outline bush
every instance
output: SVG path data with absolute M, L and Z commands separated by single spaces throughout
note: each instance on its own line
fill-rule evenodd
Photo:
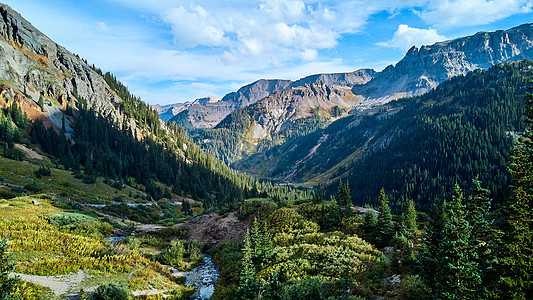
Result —
M 82 178 L 83 183 L 90 184 L 94 184 L 96 181 L 96 176 L 94 175 L 87 175 L 83 176 L 83 180 Z
M 48 176 L 51 175 L 51 169 L 49 167 L 45 166 L 40 166 L 38 170 L 34 171 L 34 173 L 37 178 L 40 178 L 44 176 Z
M 130 292 L 125 288 L 121 286 L 117 285 L 113 283 L 102 285 L 97 288 L 90 299 L 94 300 L 128 300 Z
M 25 189 L 30 191 L 33 192 L 38 192 L 42 190 L 42 186 L 41 188 L 39 185 L 33 183 L 25 185 Z
M 248 199 L 244 200 L 243 205 L 242 213 L 243 217 L 248 217 L 253 216 L 262 219 L 264 218 L 277 209 L 277 204 L 272 201 L 268 199 L 258 198 L 253 199 Z

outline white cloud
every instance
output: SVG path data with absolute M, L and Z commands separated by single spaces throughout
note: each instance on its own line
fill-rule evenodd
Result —
M 231 28 L 221 22 L 213 17 L 210 12 L 206 11 L 202 6 L 191 4 L 189 9 L 182 7 L 174 7 L 162 14 L 162 19 L 172 27 L 172 31 L 178 44 L 185 48 L 192 48 L 200 45 L 213 46 L 220 46 L 227 45 L 229 40 L 225 35 L 225 30 Z
M 445 36 L 438 34 L 436 30 L 432 29 L 422 29 L 409 27 L 408 25 L 400 24 L 392 39 L 386 42 L 377 43 L 381 46 L 398 48 L 404 51 L 408 50 L 413 46 L 419 47 L 422 45 L 427 45 L 432 44 L 438 41 L 442 41 L 447 39 Z
M 429 29 L 412 28 L 406 25 L 399 26 L 391 40 L 379 44 L 405 50 L 414 45 L 429 44 L 446 38 L 437 32 L 453 35 L 449 28 L 487 23 L 522 12 L 531 11 L 532 0 L 367 0 L 227 0 L 223 1 L 201 0 L 103 0 L 112 3 L 111 7 L 126 8 L 118 18 L 84 11 L 74 14 L 51 4 L 36 0 L 3 0 L 14 6 L 24 8 L 24 16 L 59 43 L 105 70 L 109 70 L 127 83 L 132 92 L 151 102 L 172 102 L 192 99 L 209 94 L 219 96 L 260 78 L 275 78 L 294 79 L 321 72 L 347 72 L 361 67 L 384 66 L 392 61 L 392 57 L 383 57 L 381 62 L 371 61 L 357 61 L 357 55 L 345 56 L 346 62 L 339 57 L 349 46 L 345 43 L 338 53 L 335 48 L 346 41 L 357 42 L 350 34 L 361 33 L 362 38 L 373 33 L 366 23 L 373 16 L 384 22 L 397 19 L 386 19 L 387 15 L 377 14 L 384 11 L 402 17 L 406 9 L 415 9 Z M 167 87 L 156 82 L 168 83 Z M 171 82 L 183 82 L 177 86 Z M 206 86 L 199 82 L 210 82 Z M 357 45 L 364 49 L 367 45 Z M 368 45 L 367 49 L 376 45 Z
M 431 0 L 422 11 L 418 12 L 419 16 L 427 23 L 432 25 L 438 28 L 470 26 L 487 24 L 517 14 L 531 12 L 533 5 L 533 1 L 529 0 Z

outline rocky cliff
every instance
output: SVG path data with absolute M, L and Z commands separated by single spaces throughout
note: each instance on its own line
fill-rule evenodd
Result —
M 182 103 L 171 104 L 162 106 L 158 104 L 152 106 L 158 113 L 160 118 L 165 122 L 169 121 L 171 119 L 178 114 L 183 111 L 190 108 L 192 106 L 204 104 L 209 103 L 214 103 L 219 101 L 221 99 L 211 96 L 206 96 L 208 97 L 198 98 L 193 101 L 189 101 Z
M 14 101 L 18 101 L 21 106 L 31 118 L 40 119 L 49 124 L 61 128 L 62 112 L 67 106 L 80 107 L 80 101 L 87 102 L 87 107 L 92 109 L 119 125 L 127 122 L 134 133 L 140 134 L 133 119 L 129 118 L 122 113 L 120 106 L 122 99 L 113 92 L 102 76 L 90 67 L 85 61 L 54 42 L 26 20 L 18 13 L 5 4 L 0 4 L 0 64 L 1 102 L 8 105 Z M 39 98 L 43 98 L 44 105 L 42 111 L 38 104 Z
M 479 68 L 486 69 L 497 64 L 533 58 L 533 24 L 525 24 L 508 30 L 500 30 L 493 32 L 481 32 L 471 36 L 438 43 L 420 48 L 412 47 L 401 61 L 394 66 L 389 66 L 379 73 L 366 84 L 353 87 L 353 92 L 366 98 L 358 109 L 360 110 L 383 104 L 393 99 L 424 94 L 449 78 L 459 75 L 464 75 L 468 72 Z
M 173 121 L 177 121 L 183 124 L 183 120 L 189 120 L 192 126 L 199 128 L 210 128 L 215 126 L 230 113 L 235 110 L 249 106 L 266 97 L 274 97 L 279 92 L 314 84 L 318 82 L 331 87 L 335 86 L 354 87 L 352 86 L 366 83 L 372 79 L 376 72 L 371 69 L 363 69 L 352 72 L 346 73 L 319 74 L 308 76 L 295 81 L 285 80 L 268 80 L 262 79 L 241 88 L 236 92 L 229 93 L 216 103 L 200 103 L 189 106 L 181 110 Z M 168 117 L 163 111 L 160 115 L 162 119 Z M 318 98 L 317 101 L 322 101 Z
M 297 120 L 311 117 L 315 114 L 321 114 L 320 112 L 328 112 L 336 106 L 342 111 L 353 107 L 362 99 L 353 94 L 348 87 L 333 85 L 329 85 L 321 81 L 316 81 L 310 84 L 305 84 L 282 91 L 274 93 L 250 106 L 248 110 L 254 121 L 254 131 L 253 138 L 263 139 L 291 126 Z

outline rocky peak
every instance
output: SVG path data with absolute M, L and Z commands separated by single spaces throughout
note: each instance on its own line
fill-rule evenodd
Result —
M 116 105 L 122 101 L 110 88 L 102 76 L 92 69 L 86 62 L 53 41 L 33 26 L 18 13 L 5 4 L 0 4 L 0 54 L 0 79 L 13 88 L 26 93 L 28 101 L 37 102 L 41 96 L 51 105 L 45 105 L 44 112 L 27 111 L 29 115 L 36 115 L 40 118 L 47 118 L 55 123 L 61 122 L 60 111 L 68 106 L 77 107 L 81 98 L 86 99 L 88 107 L 109 118 L 119 125 L 125 122 L 129 123 L 132 130 L 136 131 L 134 122 L 123 115 Z
M 400 97 L 420 95 L 434 88 L 445 80 L 454 76 L 463 75 L 470 71 L 481 68 L 486 69 L 496 64 L 533 58 L 533 24 L 526 24 L 507 30 L 500 30 L 493 32 L 480 32 L 474 35 L 470 36 L 423 46 L 419 48 L 415 47 L 410 48 L 404 58 L 394 66 L 389 66 L 379 73 L 366 84 L 354 86 L 353 92 L 366 98 L 363 107 L 378 105 Z

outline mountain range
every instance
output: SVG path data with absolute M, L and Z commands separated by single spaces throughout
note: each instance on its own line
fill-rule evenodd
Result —
M 312 75 L 296 81 L 280 80 L 260 80 L 245 86 L 215 103 L 198 103 L 182 110 L 170 120 L 183 127 L 202 148 L 242 171 L 251 171 L 244 162 L 257 153 L 262 153 L 274 147 L 327 126 L 337 120 L 351 115 L 362 116 L 376 113 L 387 108 L 388 102 L 402 98 L 422 95 L 434 89 L 443 82 L 456 76 L 462 76 L 476 69 L 487 69 L 497 64 L 533 58 L 533 24 L 526 24 L 510 29 L 491 32 L 481 32 L 470 36 L 420 47 L 412 47 L 397 64 L 388 66 L 381 73 L 370 69 L 364 69 L 349 73 L 325 74 Z M 255 167 L 253 174 L 265 178 L 272 178 L 268 173 L 259 172 Z M 288 176 L 286 180 L 298 182 L 317 182 Z M 317 141 L 303 152 L 307 153 L 320 146 L 321 142 Z M 289 170 L 295 166 L 287 165 L 285 170 Z

